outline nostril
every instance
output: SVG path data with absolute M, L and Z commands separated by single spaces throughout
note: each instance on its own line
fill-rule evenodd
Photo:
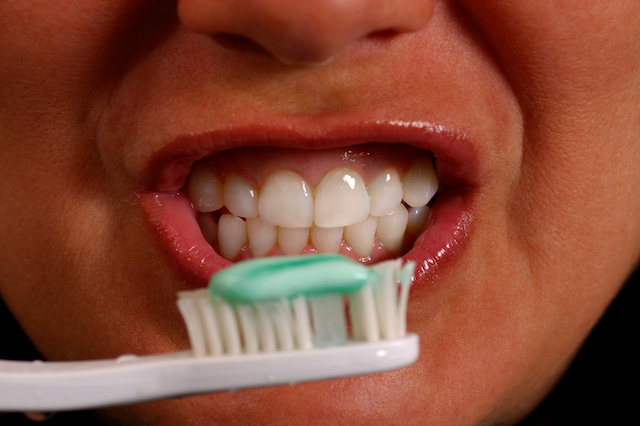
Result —
M 183 25 L 195 32 L 214 35 L 220 43 L 235 50 L 258 52 L 263 50 L 285 64 L 318 64 L 330 61 L 355 42 L 369 36 L 381 42 L 401 33 L 417 31 L 425 26 L 430 19 L 433 11 L 433 0 L 407 0 L 400 2 L 385 0 L 328 0 L 305 2 L 290 0 L 178 0 L 178 14 Z
M 392 28 L 388 28 L 386 29 L 376 30 L 369 33 L 368 37 L 377 39 L 384 40 L 390 39 L 396 36 L 400 33 L 398 30 Z
M 269 54 L 261 45 L 250 38 L 242 35 L 226 32 L 222 32 L 211 35 L 211 37 L 221 46 L 226 49 L 239 52 L 248 53 L 262 53 Z

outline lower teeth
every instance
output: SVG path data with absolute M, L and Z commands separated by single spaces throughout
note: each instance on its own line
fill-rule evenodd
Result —
M 231 214 L 205 213 L 198 213 L 197 220 L 204 237 L 216 250 L 224 258 L 231 261 L 251 257 L 262 257 L 272 254 L 296 255 L 305 252 L 332 253 L 352 253 L 364 260 L 372 256 L 376 247 L 384 249 L 383 258 L 400 255 L 407 248 L 411 246 L 426 224 L 430 213 L 430 205 L 414 208 L 400 204 L 391 214 L 379 217 L 369 216 L 365 221 L 345 227 L 323 228 L 314 225 L 309 228 L 290 228 L 273 226 L 263 221 L 259 216 L 245 219 Z
M 401 204 L 391 215 L 380 217 L 369 216 L 365 221 L 342 228 L 321 228 L 314 225 L 310 228 L 295 228 L 279 227 L 267 224 L 258 217 L 245 219 L 229 214 L 224 214 L 219 217 L 214 213 L 198 213 L 198 223 L 204 237 L 216 250 L 224 258 L 231 261 L 251 257 L 263 257 L 273 254 L 295 255 L 305 252 L 330 253 L 351 252 L 363 260 L 372 256 L 376 248 L 384 249 L 384 257 L 402 254 L 407 246 L 410 247 L 427 222 L 430 210 L 429 206 L 408 209 Z M 414 220 L 409 223 L 409 217 Z

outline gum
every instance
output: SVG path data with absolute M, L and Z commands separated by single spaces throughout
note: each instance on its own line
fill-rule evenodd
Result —
M 339 148 L 316 150 L 269 147 L 244 147 L 227 150 L 201 160 L 223 181 L 230 174 L 234 172 L 238 173 L 246 179 L 252 185 L 257 188 L 261 187 L 269 175 L 278 170 L 291 170 L 302 176 L 309 185 L 315 188 L 326 174 L 333 169 L 341 167 L 347 167 L 358 173 L 368 186 L 382 171 L 388 168 L 394 168 L 402 178 L 419 156 L 431 156 L 428 152 L 404 144 L 374 143 L 368 143 L 345 148 Z

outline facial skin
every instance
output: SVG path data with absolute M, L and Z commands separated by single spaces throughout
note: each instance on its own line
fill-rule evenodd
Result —
M 386 374 L 309 384 L 185 398 L 106 410 L 101 416 L 123 424 L 358 424 L 447 425 L 512 424 L 532 410 L 552 387 L 640 257 L 640 54 L 640 3 L 633 1 L 417 1 L 354 0 L 343 2 L 256 0 L 250 2 L 192 0 L 159 2 L 136 0 L 35 2 L 3 1 L 0 16 L 0 195 L 0 292 L 41 353 L 51 360 L 106 358 L 128 353 L 149 354 L 187 348 L 186 331 L 175 306 L 175 292 L 201 284 L 174 259 L 182 255 L 161 242 L 164 232 L 146 203 L 161 191 L 149 164 L 162 155 L 171 157 L 183 138 L 206 147 L 204 157 L 233 145 L 257 144 L 315 148 L 351 143 L 417 137 L 396 123 L 422 123 L 428 141 L 439 128 L 457 137 L 461 152 L 474 160 L 469 179 L 447 181 L 464 202 L 458 234 L 444 232 L 443 257 L 417 248 L 404 256 L 419 260 L 419 274 L 409 302 L 408 327 L 421 337 L 421 357 L 414 366 Z M 192 252 L 216 271 L 228 263 L 214 253 Z M 435 152 L 437 169 L 455 169 L 443 153 Z

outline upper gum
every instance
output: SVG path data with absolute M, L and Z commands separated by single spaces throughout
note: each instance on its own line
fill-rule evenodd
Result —
M 431 154 L 417 148 L 401 144 L 388 144 L 376 143 L 359 145 L 343 148 L 328 149 L 315 151 L 311 150 L 259 147 L 238 148 L 221 152 L 213 156 L 200 160 L 210 168 L 223 183 L 231 173 L 236 173 L 242 176 L 251 185 L 255 188 L 260 188 L 268 177 L 277 170 L 290 170 L 299 174 L 311 187 L 315 188 L 329 171 L 339 168 L 348 168 L 359 174 L 367 186 L 386 169 L 393 168 L 402 178 L 411 167 L 418 155 L 424 156 Z M 352 153 L 345 159 L 345 152 Z

